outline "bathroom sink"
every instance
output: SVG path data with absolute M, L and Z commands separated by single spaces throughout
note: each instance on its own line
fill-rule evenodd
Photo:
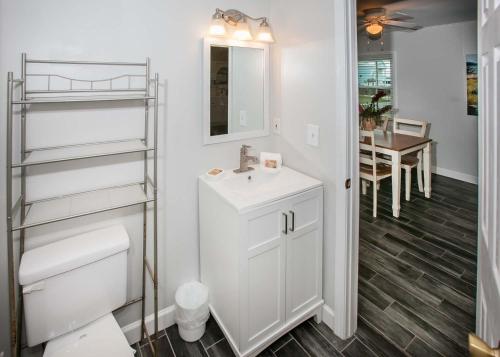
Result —
M 262 170 L 257 164 L 252 171 L 241 173 L 235 173 L 231 170 L 226 170 L 223 177 L 213 180 L 208 178 L 204 175 L 200 176 L 200 180 L 205 183 L 239 211 L 250 209 L 256 206 L 278 200 L 288 196 L 318 187 L 322 185 L 321 181 L 313 178 L 287 167 L 282 167 L 280 171 L 276 172 L 270 172 Z

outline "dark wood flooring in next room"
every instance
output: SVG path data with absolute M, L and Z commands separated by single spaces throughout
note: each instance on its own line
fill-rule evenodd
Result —
M 261 356 L 277 357 L 292 356 L 351 356 L 355 357 L 386 356 L 467 356 L 467 334 L 474 329 L 475 318 L 477 186 L 439 176 L 433 176 L 433 194 L 430 200 L 425 199 L 414 184 L 411 202 L 402 201 L 401 217 L 397 220 L 392 217 L 390 180 L 383 183 L 379 192 L 378 219 L 371 216 L 372 199 L 370 195 L 361 197 L 360 216 L 360 257 L 358 330 L 352 338 L 342 341 L 324 323 L 316 324 L 311 318 L 281 338 L 263 352 Z M 195 343 L 185 343 L 179 338 L 176 324 L 161 333 L 160 356 L 234 356 L 227 341 L 212 317 L 207 324 L 207 331 L 201 340 Z M 148 346 L 143 346 L 137 356 L 150 357 Z

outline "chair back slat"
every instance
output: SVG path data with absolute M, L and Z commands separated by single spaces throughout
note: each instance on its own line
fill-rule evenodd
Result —
M 360 137 L 363 142 L 360 145 L 360 150 L 364 151 L 366 152 L 360 152 L 360 164 L 363 164 L 372 166 L 373 172 L 373 177 L 376 177 L 377 162 L 376 157 L 376 149 L 374 133 L 373 131 L 360 130 Z M 368 138 L 369 142 L 370 143 L 366 142 Z
M 419 137 L 425 137 L 426 135 L 428 123 L 427 121 L 421 121 L 412 119 L 398 118 L 395 117 L 393 120 L 393 131 L 394 133 L 407 135 Z M 401 124 L 407 127 L 408 130 L 400 128 Z M 416 129 L 414 130 L 409 130 L 409 127 Z

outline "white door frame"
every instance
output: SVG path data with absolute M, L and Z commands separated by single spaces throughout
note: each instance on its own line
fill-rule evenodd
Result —
M 335 257 L 334 331 L 340 338 L 347 338 L 353 335 L 357 327 L 358 258 L 359 215 L 359 142 L 358 104 L 357 65 L 357 37 L 356 0 L 347 0 L 343 1 L 335 1 L 334 26 L 334 42 L 336 56 L 335 71 L 336 85 L 335 89 L 336 117 L 339 121 L 339 129 L 346 133 L 343 145 L 345 149 L 345 164 L 338 185 L 339 196 L 335 203 L 338 216 L 339 227 L 336 228 Z M 346 180 L 350 180 L 350 188 L 345 187 Z
M 346 173 L 350 175 L 352 183 L 351 189 L 346 191 L 345 200 L 340 199 L 342 207 L 337 207 L 338 212 L 346 211 L 343 230 L 345 234 L 337 237 L 345 237 L 345 241 L 341 239 L 336 243 L 335 306 L 335 319 L 334 330 L 339 337 L 346 338 L 352 335 L 357 327 L 357 296 L 358 274 L 359 222 L 359 159 L 357 153 L 359 152 L 357 62 L 356 0 L 351 0 L 335 1 L 335 50 L 337 55 L 336 72 L 336 95 L 337 103 L 344 104 L 337 107 L 337 118 L 346 118 L 345 126 L 346 140 Z M 481 296 L 479 291 L 477 311 L 476 330 L 481 334 L 484 323 L 484 314 L 479 305 Z M 480 31 L 481 15 L 479 12 L 477 22 Z M 482 54 L 479 47 L 478 57 Z M 478 0 L 478 8 L 481 9 L 481 5 Z M 478 46 L 482 41 L 478 37 Z M 494 2 L 486 0 L 490 4 Z M 488 340 L 487 336 L 481 336 Z
M 491 346 L 496 347 L 500 340 L 500 226 L 498 222 L 500 208 L 498 182 L 500 174 L 498 121 L 499 103 L 498 95 L 500 86 L 500 59 L 498 27 L 500 23 L 500 2 L 496 0 L 483 0 L 478 2 L 478 30 L 479 108 L 479 134 L 478 138 L 479 148 L 479 171 L 478 258 L 477 292 L 476 303 L 476 333 Z

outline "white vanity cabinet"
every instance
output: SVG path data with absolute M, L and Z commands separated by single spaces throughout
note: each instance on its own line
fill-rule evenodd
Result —
M 220 194 L 211 182 L 200 179 L 200 235 L 201 257 L 201 281 L 210 288 L 210 311 L 219 323 L 235 352 L 241 356 L 251 356 L 256 354 L 278 337 L 312 315 L 320 315 L 320 309 L 323 303 L 322 294 L 323 200 L 323 189 L 321 182 L 303 175 L 312 181 L 302 189 L 293 185 L 277 199 L 249 205 L 235 205 L 227 195 Z M 268 183 L 262 178 L 260 185 Z M 292 173 L 300 174 L 288 169 Z

